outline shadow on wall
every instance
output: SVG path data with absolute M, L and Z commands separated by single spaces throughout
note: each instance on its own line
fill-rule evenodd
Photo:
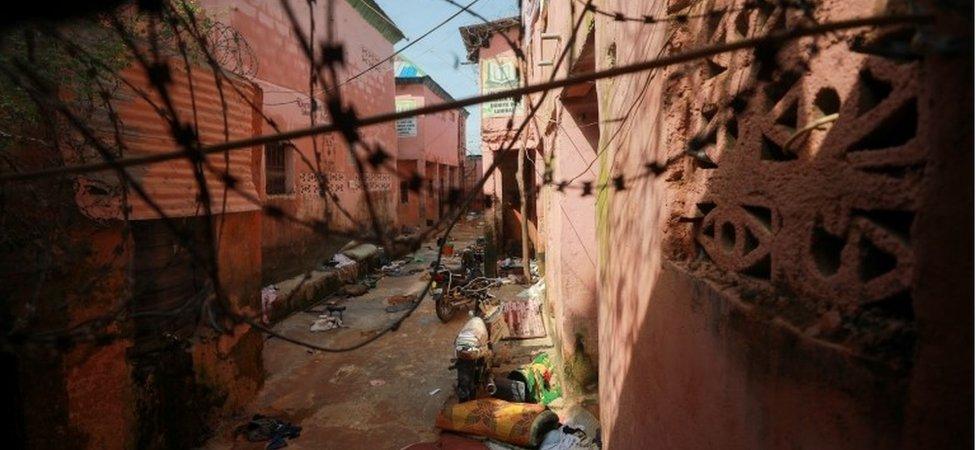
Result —
M 972 144 L 972 129 L 953 129 L 965 111 L 941 106 L 946 87 L 960 86 L 960 98 L 973 100 L 968 81 L 955 73 L 970 73 L 971 61 L 941 70 L 928 66 L 930 61 L 896 60 L 850 52 L 847 41 L 823 38 L 788 46 L 761 62 L 741 53 L 718 56 L 701 64 L 695 76 L 669 77 L 664 94 L 695 92 L 688 100 L 664 99 L 665 112 L 642 106 L 636 117 L 667 116 L 668 158 L 690 149 L 699 155 L 669 169 L 665 175 L 611 195 L 607 214 L 606 255 L 600 276 L 606 302 L 601 311 L 601 411 L 608 446 L 629 449 L 652 440 L 664 448 L 912 448 L 923 441 L 938 447 L 960 446 L 956 439 L 970 440 L 972 356 L 956 355 L 947 349 L 972 347 L 972 262 L 957 248 L 971 248 L 972 192 L 947 192 L 939 186 L 972 184 L 972 153 L 945 155 L 952 142 Z M 702 41 L 719 42 L 757 34 L 756 26 L 782 27 L 786 19 L 746 11 L 701 24 Z M 623 140 L 615 159 L 624 168 L 646 162 L 645 143 L 639 135 Z M 880 44 L 913 37 L 913 29 L 864 36 Z M 948 331 L 942 326 L 952 318 L 951 310 L 965 317 Z M 665 224 L 663 234 L 645 233 L 650 224 Z M 956 388 L 955 396 L 918 378 Z M 931 264 L 949 271 L 940 276 L 925 269 Z M 940 234 L 940 227 L 957 227 L 959 235 Z M 689 109 L 690 116 L 668 113 Z M 944 280 L 960 280 L 961 289 Z M 670 69 L 678 75 L 691 67 Z

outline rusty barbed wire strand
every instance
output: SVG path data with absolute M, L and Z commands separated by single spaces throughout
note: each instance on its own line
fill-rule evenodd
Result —
M 629 16 L 619 11 L 608 11 L 591 4 L 585 7 L 587 10 L 618 22 L 633 22 L 651 25 L 671 22 L 684 23 L 694 19 L 720 17 L 729 13 L 760 9 L 771 10 L 777 7 L 791 8 L 807 12 L 812 10 L 814 6 L 810 0 L 745 0 L 740 7 L 728 7 L 694 14 L 682 13 L 675 13 L 658 16 L 651 15 Z M 574 2 L 582 4 L 583 0 L 573 0 Z
M 465 209 L 463 208 L 458 209 L 458 210 L 459 214 L 458 214 L 456 214 L 454 220 L 451 221 L 451 223 L 448 228 L 448 232 L 449 234 L 450 228 L 452 228 L 456 222 L 456 218 L 460 216 L 461 215 L 459 215 Z M 491 171 L 493 171 L 495 167 L 493 167 L 490 171 L 486 171 L 486 176 L 482 178 L 480 182 L 478 184 L 479 187 L 482 186 L 487 178 L 487 174 L 491 173 Z M 475 191 L 472 191 L 472 192 L 468 197 L 463 206 L 466 207 L 472 198 Z M 110 167 L 113 169 L 119 169 L 120 175 L 122 174 L 126 172 L 122 168 L 127 166 L 121 166 L 121 165 L 117 167 Z M 356 122 L 352 124 L 356 127 L 364 126 L 359 122 Z M 616 178 L 612 184 L 616 187 L 619 183 L 619 182 Z M 918 19 L 922 16 L 914 16 L 915 19 Z M 523 124 L 523 127 L 520 127 L 520 131 L 525 128 Z M 161 216 L 165 218 L 165 214 L 160 214 Z M 538 92 L 542 92 L 544 93 L 548 91 L 535 91 Z M 438 261 L 440 260 L 440 254 L 439 252 Z M 514 95 L 518 95 L 516 94 L 511 94 L 508 96 Z M 226 151 L 225 153 L 224 152 L 225 156 L 227 155 Z M 607 183 L 608 186 L 612 183 Z M 512 91 L 516 91 L 518 90 L 514 90 Z M 526 118 L 532 117 L 530 116 Z M 497 167 L 497 163 L 495 166 Z M 203 148 L 202 146 L 199 147 Z M 452 109 L 454 108 L 449 108 Z M 357 160 L 358 162 L 358 157 Z
M 928 22 L 933 16 L 926 14 L 882 15 L 828 22 L 815 26 L 798 28 L 765 36 L 745 39 L 691 50 L 664 57 L 598 71 L 569 76 L 561 79 L 524 87 L 466 98 L 452 102 L 447 102 L 399 112 L 390 112 L 356 119 L 354 126 L 361 127 L 399 120 L 522 95 L 536 93 L 605 78 L 609 78 L 695 60 L 714 55 L 764 45 L 770 45 L 833 31 L 873 26 L 914 23 L 919 24 Z M 182 151 L 170 151 L 158 154 L 123 159 L 110 163 L 106 162 L 62 167 L 12 174 L 0 174 L 0 182 L 19 181 L 65 174 L 79 174 L 106 170 L 117 166 L 122 168 L 165 161 L 183 157 Z M 314 127 L 284 131 L 278 134 L 261 136 L 202 147 L 198 150 L 204 154 L 219 153 L 272 142 L 340 131 L 340 127 L 334 123 Z

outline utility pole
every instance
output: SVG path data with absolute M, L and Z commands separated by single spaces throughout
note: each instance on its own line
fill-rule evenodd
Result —
M 516 176 L 520 199 L 521 229 L 522 261 L 523 275 L 527 282 L 531 282 L 531 274 L 529 264 L 529 253 L 528 218 L 528 199 L 526 194 L 525 177 L 526 145 L 526 136 L 523 134 L 518 154 L 517 172 Z

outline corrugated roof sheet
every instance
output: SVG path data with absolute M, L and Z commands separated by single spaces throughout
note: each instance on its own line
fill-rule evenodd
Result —
M 224 81 L 223 91 L 226 104 L 227 135 L 224 126 L 225 116 L 213 74 L 209 69 L 195 68 L 191 71 L 195 104 L 195 115 L 189 88 L 190 84 L 182 63 L 172 63 L 171 68 L 173 83 L 168 87 L 180 121 L 198 125 L 199 138 L 204 145 L 250 137 L 255 134 L 254 114 L 247 102 Z M 187 160 L 181 159 L 134 167 L 128 171 L 164 213 L 172 218 L 202 215 L 204 211 L 192 164 Z M 115 108 L 120 118 L 124 157 L 166 152 L 179 148 L 171 135 L 169 125 L 149 102 L 124 86 L 118 93 Z M 258 197 L 252 178 L 252 149 L 242 149 L 224 154 L 210 155 L 207 159 L 217 172 L 227 171 L 237 180 L 236 189 L 227 189 L 219 173 L 204 171 L 213 213 L 229 213 L 256 210 L 261 207 L 250 200 Z M 114 185 L 116 189 L 103 189 L 92 192 L 79 192 L 78 200 L 83 211 L 96 218 L 123 218 L 120 199 L 100 198 L 109 195 L 119 196 L 118 181 L 114 173 L 108 172 L 89 177 L 103 185 Z M 130 188 L 127 197 L 131 209 L 129 217 L 136 220 L 160 218 L 159 212 Z M 143 69 L 132 67 L 121 72 L 123 77 L 148 94 L 147 98 L 157 105 L 163 105 L 160 96 L 151 88 Z M 236 87 L 253 101 L 258 88 L 248 81 L 236 81 Z M 103 127 L 104 141 L 116 146 L 114 132 Z M 78 182 L 80 186 L 91 185 L 92 179 Z M 91 208 L 92 203 L 114 207 Z

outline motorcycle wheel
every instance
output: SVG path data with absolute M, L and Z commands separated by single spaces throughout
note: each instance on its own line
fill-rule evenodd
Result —
M 450 303 L 448 299 L 444 295 L 440 295 L 442 296 L 435 297 L 435 312 L 438 318 L 444 323 L 449 322 L 453 317 L 455 313 L 455 309 Z

